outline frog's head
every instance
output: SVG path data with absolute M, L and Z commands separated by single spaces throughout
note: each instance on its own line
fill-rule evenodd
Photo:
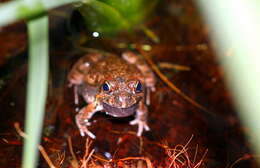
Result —
M 110 115 L 116 117 L 124 117 L 132 115 L 136 110 L 140 101 L 143 99 L 144 95 L 144 85 L 141 81 L 132 79 L 130 80 L 125 80 L 122 78 L 115 78 L 117 79 L 108 81 L 110 80 L 104 82 L 101 87 L 102 97 L 102 102 L 104 110 Z

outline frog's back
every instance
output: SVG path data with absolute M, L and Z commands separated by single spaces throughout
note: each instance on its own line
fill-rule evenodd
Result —
M 137 79 L 142 80 L 143 76 L 139 70 L 135 65 L 127 63 L 127 62 L 120 57 L 115 55 L 107 55 L 91 66 L 89 70 L 85 75 L 84 80 L 85 83 L 94 86 L 98 86 L 102 84 L 107 80 L 111 80 L 115 79 L 119 77 L 126 80 Z

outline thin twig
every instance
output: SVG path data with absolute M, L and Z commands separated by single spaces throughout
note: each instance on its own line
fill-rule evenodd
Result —
M 82 163 L 81 168 L 87 168 L 87 164 L 91 157 L 95 151 L 95 149 L 91 149 L 93 150 L 89 153 L 90 147 L 92 143 L 92 141 L 88 138 L 86 139 L 85 148 L 85 152 L 84 156 L 82 160 Z
M 62 167 L 62 165 L 65 159 L 65 152 L 62 152 L 62 154 L 58 153 L 58 157 L 59 163 L 58 162 L 59 166 L 57 167 Z
M 179 71 L 189 71 L 192 69 L 190 67 L 182 65 L 169 63 L 167 62 L 161 62 L 157 65 L 162 69 L 171 69 Z
M 182 97 L 187 101 L 196 107 L 208 113 L 212 114 L 214 113 L 212 113 L 207 109 L 189 97 L 173 84 L 159 69 L 151 59 L 149 58 L 147 53 L 143 51 L 140 47 L 137 47 L 137 49 L 145 59 L 151 67 L 155 73 L 159 76 L 161 80 L 165 83 L 174 91 Z
M 145 160 L 148 168 L 153 168 L 153 166 L 150 159 L 146 157 L 145 156 Z
M 72 143 L 70 135 L 68 138 L 68 142 L 69 150 L 72 156 L 73 160 L 76 165 L 77 168 L 79 167 L 78 161 L 76 156 L 73 150 Z
M 197 155 L 198 149 L 198 143 L 196 146 L 195 155 L 194 153 L 193 163 L 195 163 Z
M 208 151 L 208 148 L 203 155 L 201 159 L 198 163 L 194 168 L 198 168 L 202 163 L 202 162 L 204 159 Z
M 38 148 L 46 161 L 50 168 L 56 168 L 49 157 L 47 153 L 43 147 L 44 146 L 38 145 Z
M 246 154 L 245 155 L 241 157 L 231 164 L 230 168 L 233 168 L 234 166 L 235 165 L 241 161 L 247 160 L 255 158 L 256 160 L 258 158 L 259 160 L 259 156 L 255 155 L 254 157 L 254 155 Z
M 39 145 L 38 144 L 38 148 L 40 152 L 44 158 L 50 168 L 56 168 L 49 157 L 43 146 Z M 26 139 L 28 137 L 27 134 L 26 134 L 22 131 L 18 122 L 16 122 L 15 121 L 14 126 L 18 134 L 22 137 Z
M 87 164 L 91 157 L 95 151 L 95 149 L 91 149 L 93 150 L 88 154 L 88 156 L 86 160 L 83 160 L 83 162 L 81 168 L 87 168 Z M 85 157 L 85 156 L 84 155 L 84 157 Z
M 98 156 L 93 154 L 93 157 L 99 160 L 107 163 L 111 162 L 111 160 L 107 160 Z

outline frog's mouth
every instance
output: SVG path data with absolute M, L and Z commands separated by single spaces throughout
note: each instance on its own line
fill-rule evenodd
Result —
M 119 108 L 111 106 L 105 103 L 103 103 L 103 107 L 107 114 L 112 116 L 115 117 L 126 117 L 132 115 L 133 115 L 137 108 L 138 103 L 135 104 L 127 108 Z

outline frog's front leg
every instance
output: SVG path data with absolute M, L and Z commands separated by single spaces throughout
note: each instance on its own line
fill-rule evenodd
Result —
M 137 136 L 141 136 L 143 131 L 143 130 L 147 131 L 151 130 L 150 129 L 147 123 L 148 110 L 147 107 L 143 101 L 142 100 L 139 104 L 139 106 L 136 112 L 136 116 L 135 119 L 130 122 L 131 125 L 138 125 L 138 127 Z
M 77 126 L 79 129 L 81 136 L 83 136 L 87 135 L 93 139 L 97 138 L 96 137 L 93 133 L 89 131 L 87 127 L 91 125 L 91 123 L 89 121 L 94 114 L 98 111 L 102 110 L 104 108 L 100 105 L 98 105 L 94 102 L 93 102 L 82 108 L 76 116 L 76 118 L 75 116 Z

